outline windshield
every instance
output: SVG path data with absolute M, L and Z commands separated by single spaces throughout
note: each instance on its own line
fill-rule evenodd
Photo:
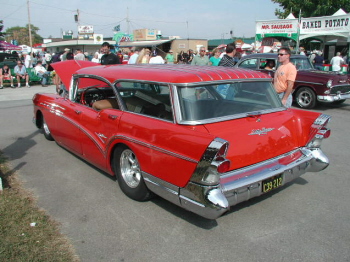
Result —
M 189 121 L 195 121 L 214 118 L 223 117 L 259 111 L 269 110 L 282 107 L 281 102 L 276 93 L 270 81 L 253 81 L 251 82 L 239 82 L 211 85 L 207 85 L 192 87 L 178 87 L 178 90 L 180 105 L 182 120 Z

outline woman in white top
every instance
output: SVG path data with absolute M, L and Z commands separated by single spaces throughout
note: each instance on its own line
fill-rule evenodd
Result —
M 100 63 L 100 61 L 98 53 L 96 52 L 94 55 L 94 56 L 91 61 L 96 63 Z

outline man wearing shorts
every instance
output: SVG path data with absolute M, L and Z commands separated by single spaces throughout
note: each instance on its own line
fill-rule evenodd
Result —
M 292 93 L 294 84 L 296 77 L 297 71 L 295 65 L 290 62 L 291 50 L 287 47 L 281 47 L 278 52 L 278 60 L 280 64 L 274 76 L 274 86 L 276 91 L 279 95 L 281 99 L 283 105 L 287 107 L 291 107 L 292 101 Z

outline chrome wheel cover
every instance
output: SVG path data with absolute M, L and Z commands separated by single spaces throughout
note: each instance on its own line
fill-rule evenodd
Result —
M 137 159 L 135 154 L 129 149 L 125 149 L 122 153 L 120 157 L 120 168 L 121 174 L 123 179 L 130 188 L 135 188 L 140 184 L 141 178 L 141 172 L 138 160 Z
M 312 101 L 312 94 L 310 94 L 310 91 L 306 90 L 301 92 L 300 91 L 300 95 L 299 93 L 297 100 L 298 98 L 298 104 L 303 107 L 306 107 L 310 105 Z
M 48 135 L 50 135 L 50 131 L 48 127 L 48 126 L 44 120 L 43 122 L 43 126 L 44 132 Z

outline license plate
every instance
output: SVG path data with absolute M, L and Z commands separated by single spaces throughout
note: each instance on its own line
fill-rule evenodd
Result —
M 268 179 L 262 181 L 262 192 L 265 193 L 266 193 L 276 188 L 281 186 L 283 181 L 283 179 L 282 174 L 275 176 Z

